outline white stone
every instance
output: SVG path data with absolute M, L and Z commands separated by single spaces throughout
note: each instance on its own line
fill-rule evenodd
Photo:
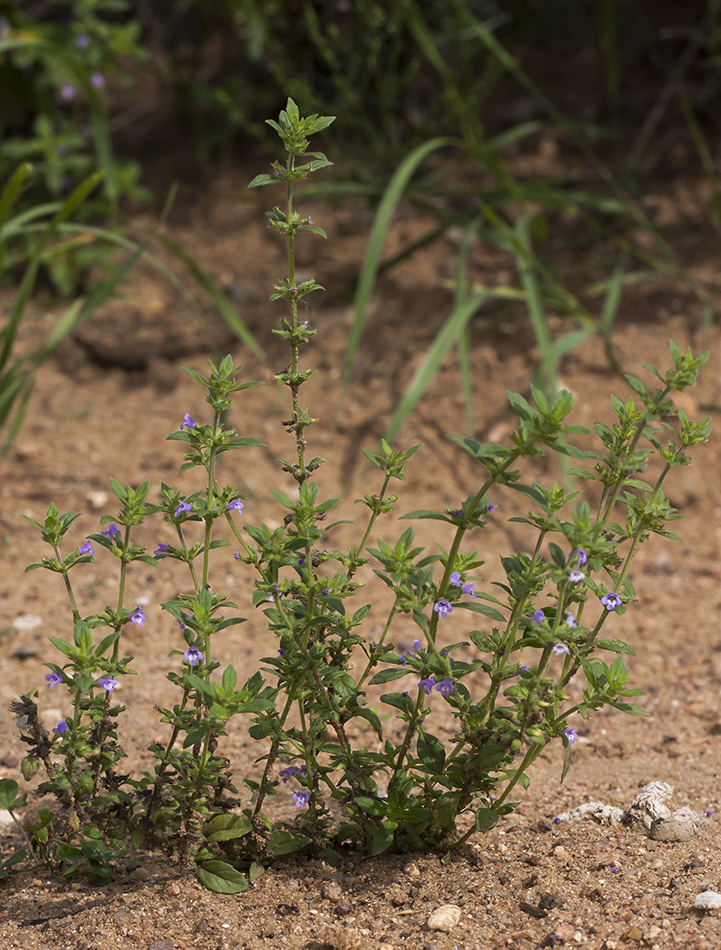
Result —
M 31 614 L 25 614 L 17 617 L 12 621 L 12 626 L 19 631 L 26 631 L 35 629 L 43 624 L 42 618 L 37 615 Z
M 432 912 L 429 917 L 427 923 L 428 929 L 449 932 L 459 923 L 461 915 L 461 908 L 456 905 L 449 904 L 443 905 Z
M 693 902 L 692 907 L 696 909 L 707 910 L 712 910 L 721 908 L 721 894 L 714 891 L 703 891 L 697 895 Z

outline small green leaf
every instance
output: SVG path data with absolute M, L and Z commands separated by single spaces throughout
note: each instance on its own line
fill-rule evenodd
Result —
M 198 879 L 210 890 L 222 894 L 236 894 L 247 890 L 250 885 L 246 878 L 230 865 L 220 860 L 214 860 L 203 863 L 198 870 Z
M 406 669 L 398 668 L 390 668 L 381 671 L 374 675 L 369 682 L 369 685 L 378 685 L 398 679 L 412 671 Z
M 623 641 L 615 639 L 602 639 L 595 641 L 594 645 L 598 649 L 607 650 L 621 654 L 636 655 L 633 649 Z
M 478 832 L 486 832 L 492 829 L 498 823 L 499 817 L 499 813 L 486 808 L 479 808 L 475 814 L 475 827 Z
M 206 841 L 215 842 L 231 840 L 242 837 L 252 831 L 252 823 L 248 818 L 242 815 L 230 814 L 220 814 L 213 818 L 206 826 L 203 833 Z

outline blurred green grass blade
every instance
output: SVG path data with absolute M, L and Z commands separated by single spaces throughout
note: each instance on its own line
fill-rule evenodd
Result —
M 599 330 L 607 360 L 614 372 L 623 379 L 625 375 L 622 367 L 616 356 L 612 338 L 612 331 L 619 308 L 626 279 L 624 272 L 623 262 L 617 263 L 611 276 L 606 283 L 606 293 L 599 322 Z
M 26 161 L 18 167 L 13 174 L 0 193 L 0 228 L 1 230 L 11 213 L 13 206 L 19 195 L 26 179 L 32 170 L 32 165 Z M 0 275 L 4 269 L 5 251 L 4 242 L 0 236 Z
M 449 137 L 438 137 L 423 143 L 414 149 L 403 161 L 395 172 L 386 188 L 378 208 L 369 239 L 357 286 L 354 303 L 354 316 L 344 365 L 341 395 L 341 405 L 344 399 L 365 322 L 367 308 L 376 282 L 383 245 L 393 214 L 400 199 L 417 168 L 431 153 L 453 142 Z
M 386 430 L 383 437 L 390 443 L 400 430 L 408 416 L 415 407 L 430 385 L 444 359 L 451 348 L 458 343 L 471 318 L 492 295 L 492 291 L 484 290 L 465 300 L 456 307 L 441 328 L 434 341 L 421 361 Z
M 21 280 L 7 325 L 0 334 L 3 343 L 0 353 L 0 373 L 4 370 L 9 357 L 20 320 L 33 290 L 42 258 L 43 251 L 61 224 L 67 220 L 103 178 L 103 171 L 97 171 L 89 176 L 76 187 L 41 234 Z
M 460 367 L 461 385 L 464 401 L 467 434 L 472 437 L 475 433 L 470 337 L 468 321 L 460 334 L 457 347 Z M 459 250 L 456 268 L 456 285 L 454 291 L 454 307 L 459 308 L 468 295 L 467 264 L 470 243 L 473 237 L 478 235 L 481 219 L 477 217 L 465 230 Z
M 175 242 L 163 234 L 157 234 L 158 240 L 180 260 L 184 263 L 195 279 L 210 296 L 227 324 L 240 340 L 263 362 L 267 363 L 268 359 L 265 353 L 243 321 L 238 315 L 227 297 L 203 269 L 198 265 L 196 261 Z
M 557 388 L 555 358 L 540 288 L 531 261 L 533 254 L 530 241 L 529 228 L 529 215 L 524 215 L 517 222 L 514 230 L 523 253 L 516 253 L 516 260 L 520 281 L 525 294 L 527 307 L 536 341 L 541 351 L 542 386 L 548 396 L 555 395 Z

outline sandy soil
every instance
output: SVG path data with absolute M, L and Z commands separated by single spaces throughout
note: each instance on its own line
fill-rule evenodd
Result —
M 684 543 L 652 541 L 642 550 L 633 573 L 639 601 L 609 629 L 633 646 L 631 684 L 647 690 L 648 720 L 607 713 L 580 725 L 571 773 L 560 785 L 562 750 L 552 746 L 533 768 L 531 789 L 516 812 L 444 864 L 437 854 L 348 859 L 337 871 L 317 861 L 287 860 L 269 869 L 247 893 L 219 897 L 151 855 L 135 855 L 113 884 L 100 887 L 82 876 L 67 883 L 40 871 L 0 882 L 0 947 L 82 950 L 117 947 L 150 950 L 351 949 L 480 950 L 487 947 L 712 948 L 721 945 L 721 919 L 691 906 L 699 891 L 721 889 L 721 848 L 718 837 L 721 712 L 721 636 L 718 631 L 721 519 L 718 443 L 700 450 L 696 467 L 675 473 L 668 494 L 685 518 L 678 529 Z M 41 372 L 25 425 L 0 470 L 0 632 L 4 674 L 0 680 L 0 776 L 18 779 L 22 748 L 7 704 L 20 693 L 38 687 L 48 722 L 67 712 L 65 696 L 44 691 L 44 663 L 54 657 L 47 635 L 68 635 L 69 613 L 59 578 L 23 569 L 47 552 L 22 515 L 41 520 L 51 501 L 62 510 L 82 511 L 74 544 L 98 529 L 99 517 L 114 510 L 106 478 L 196 488 L 192 475 L 179 476 L 180 446 L 163 441 L 188 412 L 202 419 L 202 393 L 180 366 L 205 369 L 205 355 L 232 350 L 248 377 L 269 383 L 243 394 L 230 421 L 244 434 L 258 436 L 269 444 L 231 459 L 223 476 L 247 496 L 244 520 L 274 522 L 280 518 L 267 487 L 287 488 L 274 459 L 290 451 L 280 420 L 285 418 L 284 394 L 274 388 L 269 367 L 243 353 L 205 303 L 196 309 L 149 270 L 141 267 L 129 282 L 126 298 L 107 307 Z M 321 422 L 309 432 L 313 451 L 329 460 L 318 477 L 324 491 L 344 495 L 347 516 L 357 516 L 351 500 L 369 488 L 360 446 L 373 447 L 447 308 L 456 246 L 444 241 L 382 280 L 349 399 L 338 412 L 340 367 L 349 325 L 349 275 L 362 250 L 369 215 L 319 207 L 312 212 L 330 233 L 329 245 L 304 250 L 301 266 L 329 288 L 311 319 L 319 332 L 309 363 L 321 370 L 303 392 Z M 269 286 L 282 271 L 281 254 L 239 172 L 220 181 L 177 220 L 172 232 L 232 295 L 274 364 L 285 360 L 269 330 L 281 312 L 265 303 Z M 720 333 L 701 324 L 700 311 L 683 287 L 660 283 L 638 286 L 626 300 L 615 342 L 627 371 L 642 375 L 641 363 L 667 366 L 667 340 L 715 352 L 698 388 L 686 397 L 683 408 L 701 418 L 721 405 Z M 130 711 L 121 740 L 133 767 L 148 767 L 147 744 L 164 734 L 152 705 L 173 696 L 165 677 L 168 651 L 178 646 L 177 627 L 158 607 L 186 584 L 171 564 L 153 570 L 143 564 L 130 579 L 127 604 L 143 603 L 149 622 L 124 641 L 138 674 L 120 696 Z M 403 444 L 426 442 L 403 488 L 398 512 L 453 504 L 474 489 L 479 473 L 444 434 L 465 431 L 456 360 L 451 357 L 400 437 Z M 473 358 L 478 440 L 502 440 L 512 428 L 504 390 L 525 390 L 536 356 L 526 323 L 507 314 L 475 324 Z M 689 841 L 652 840 L 643 827 L 554 820 L 561 812 L 592 800 L 628 808 L 639 790 L 653 780 L 675 788 L 673 807 L 688 806 L 708 818 Z M 622 383 L 608 372 L 599 341 L 592 338 L 563 361 L 561 378 L 577 399 L 574 422 L 610 421 L 609 392 L 628 398 Z M 273 644 L 250 600 L 251 580 L 222 548 L 214 566 L 217 586 L 225 585 L 250 621 L 228 633 L 218 657 L 246 675 Z M 516 497 L 503 495 L 492 523 L 480 538 L 490 580 L 497 576 L 498 555 L 526 549 L 524 532 L 505 519 L 525 510 Z M 113 601 L 116 567 L 100 553 L 78 586 L 83 613 Z M 240 774 L 257 753 L 239 725 L 233 725 L 225 751 Z M 711 247 L 698 243 L 690 266 L 712 292 L 716 264 Z M 428 930 L 429 913 L 447 903 L 460 907 L 460 919 L 450 932 Z M 399 244 L 429 224 L 405 208 L 392 237 Z M 28 345 L 42 334 L 51 318 L 39 300 L 23 330 Z M 478 245 L 472 257 L 478 276 L 500 267 L 495 253 Z M 453 615 L 449 636 L 463 639 L 464 620 Z M 435 542 L 426 521 L 416 535 L 429 548 Z M 143 541 L 169 540 L 150 525 Z M 557 470 L 543 462 L 537 475 L 552 480 Z M 279 803 L 278 817 L 293 817 L 290 802 Z M 658 195 L 665 214 L 674 195 Z M 378 533 L 392 540 L 392 523 Z M 14 843 L 7 830 L 2 853 Z

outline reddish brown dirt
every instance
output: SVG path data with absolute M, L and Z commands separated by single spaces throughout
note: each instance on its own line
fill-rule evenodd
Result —
M 0 946 L 64 950 L 119 947 L 159 950 L 236 950 L 367 947 L 475 950 L 493 946 L 713 948 L 721 945 L 721 919 L 690 909 L 694 896 L 705 887 L 721 890 L 719 704 L 721 685 L 721 637 L 718 631 L 721 519 L 718 442 L 701 449 L 695 468 L 674 471 L 668 494 L 684 515 L 681 544 L 654 539 L 641 550 L 633 574 L 639 601 L 609 625 L 610 635 L 626 639 L 638 654 L 629 660 L 632 683 L 647 690 L 648 719 L 630 719 L 612 711 L 580 724 L 571 773 L 560 785 L 561 748 L 551 746 L 533 768 L 531 788 L 517 812 L 443 864 L 437 855 L 349 858 L 337 871 L 317 861 L 285 861 L 272 868 L 245 894 L 229 897 L 206 892 L 192 877 L 142 854 L 108 887 L 82 877 L 67 883 L 40 871 L 0 882 Z M 180 446 L 163 441 L 187 413 L 203 419 L 203 394 L 180 366 L 205 370 L 205 353 L 232 351 L 247 377 L 268 383 L 241 395 L 229 420 L 244 434 L 263 437 L 269 448 L 230 456 L 222 480 L 237 484 L 246 497 L 244 521 L 274 523 L 281 518 L 268 488 L 290 488 L 274 460 L 292 450 L 280 421 L 287 416 L 285 396 L 272 382 L 270 369 L 245 353 L 205 304 L 197 311 L 144 266 L 130 279 L 125 298 L 107 307 L 40 374 L 26 421 L 2 470 L 0 501 L 3 677 L 0 681 L 0 776 L 18 779 L 22 748 L 7 704 L 20 693 L 36 688 L 48 722 L 68 712 L 66 696 L 44 690 L 44 663 L 54 657 L 47 635 L 68 636 L 69 615 L 59 577 L 22 570 L 47 552 L 22 515 L 41 520 L 49 504 L 85 513 L 72 533 L 72 545 L 98 529 L 99 515 L 115 511 L 106 476 L 134 484 L 148 478 L 155 494 L 161 480 L 189 492 L 199 487 L 193 474 L 179 477 Z M 346 516 L 358 517 L 351 499 L 376 487 L 359 449 L 374 446 L 450 302 L 445 280 L 453 273 L 455 246 L 443 241 L 381 281 L 349 398 L 339 412 L 339 378 L 351 314 L 345 297 L 367 233 L 368 214 L 315 206 L 313 212 L 332 240 L 302 250 L 301 267 L 328 287 L 328 295 L 308 317 L 319 332 L 307 362 L 321 370 L 302 393 L 321 421 L 309 433 L 312 451 L 329 459 L 318 477 L 324 492 L 343 495 Z M 261 205 L 244 194 L 244 175 L 221 180 L 173 229 L 172 233 L 231 294 L 276 366 L 286 361 L 269 331 L 280 311 L 265 302 L 269 287 L 282 272 L 282 252 L 262 221 Z M 126 604 L 142 603 L 149 618 L 144 630 L 131 629 L 124 644 L 139 675 L 123 685 L 120 697 L 129 710 L 121 739 L 133 767 L 149 767 L 148 743 L 164 734 L 152 704 L 172 701 L 167 652 L 179 645 L 176 625 L 158 607 L 186 584 L 173 564 L 141 566 L 131 574 Z M 699 387 L 684 398 L 684 409 L 699 418 L 721 405 L 720 339 L 716 327 L 702 328 L 699 309 L 684 288 L 668 283 L 637 290 L 625 305 L 615 341 L 627 371 L 642 375 L 641 363 L 668 366 L 667 341 L 714 350 Z M 425 443 L 402 488 L 398 512 L 457 503 L 478 485 L 479 471 L 443 434 L 465 431 L 456 360 L 451 357 L 401 435 L 402 444 Z M 504 390 L 525 391 L 536 356 L 525 323 L 507 316 L 476 326 L 473 354 L 477 438 L 501 441 L 512 428 Z M 554 825 L 557 813 L 591 799 L 628 807 L 640 787 L 656 779 L 675 786 L 675 805 L 713 813 L 698 835 L 686 843 L 655 842 L 638 830 L 587 823 Z M 217 648 L 219 660 L 234 663 L 242 678 L 274 645 L 250 599 L 252 579 L 220 548 L 214 562 L 215 587 L 228 590 L 250 621 L 228 632 Z M 562 362 L 562 381 L 576 396 L 575 422 L 610 421 L 609 393 L 628 398 L 622 383 L 608 372 L 599 341 L 593 337 Z M 486 557 L 488 581 L 498 577 L 498 555 L 527 549 L 530 540 L 506 518 L 525 511 L 517 496 L 503 495 L 488 530 L 474 539 Z M 84 614 L 113 601 L 116 565 L 102 551 L 75 583 Z M 240 775 L 258 754 L 238 723 L 232 724 L 225 752 Z M 429 912 L 446 903 L 461 907 L 460 921 L 450 933 L 427 930 Z M 697 245 L 691 267 L 712 293 L 716 263 L 713 250 Z M 41 338 L 52 318 L 38 302 L 23 328 L 26 344 Z M 428 225 L 407 208 L 396 223 L 393 241 L 399 244 Z M 492 253 L 478 246 L 473 262 L 478 275 L 501 266 Z M 457 611 L 448 621 L 448 636 L 462 640 L 468 625 Z M 436 540 L 429 522 L 420 522 L 417 539 L 432 550 Z M 166 540 L 163 527 L 149 526 L 142 543 Z M 542 463 L 535 474 L 547 480 L 560 476 L 553 463 Z M 292 817 L 293 807 L 279 795 L 278 817 Z M 395 527 L 388 521 L 377 534 L 393 540 Z M 380 617 L 372 614 L 365 635 L 371 640 Z M 658 204 L 669 214 L 674 195 L 664 194 Z M 38 627 L 22 629 L 28 614 L 39 618 Z M 14 843 L 8 832 L 2 853 Z

